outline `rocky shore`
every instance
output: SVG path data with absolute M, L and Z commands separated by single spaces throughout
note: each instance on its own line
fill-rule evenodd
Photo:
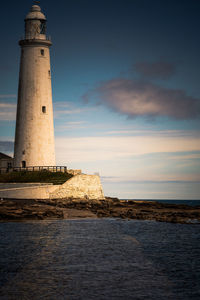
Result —
M 151 220 L 155 220 L 161 222 L 167 222 L 187 224 L 200 224 L 200 206 L 191 207 L 193 206 L 174 204 L 165 204 L 152 201 L 123 201 L 116 198 L 108 198 L 101 200 L 64 199 L 46 200 L 17 200 L 13 199 L 0 201 L 0 222 L 11 221 L 42 220 L 47 219 L 60 219 L 87 218 L 101 218 L 103 217 L 128 219 Z

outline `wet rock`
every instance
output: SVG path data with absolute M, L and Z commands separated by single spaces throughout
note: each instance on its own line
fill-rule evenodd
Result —
M 190 224 L 196 224 L 200 223 L 200 207 L 193 207 L 185 205 L 165 204 L 152 201 L 124 201 L 114 198 L 106 197 L 108 198 L 100 200 L 78 199 L 74 199 L 70 198 L 66 199 L 32 200 L 4 200 L 0 202 L 0 220 L 18 220 L 35 219 L 58 218 L 68 218 L 99 217 L 97 218 L 105 217 L 109 217 L 127 219 L 150 220 L 155 220 L 161 222 L 181 223 Z

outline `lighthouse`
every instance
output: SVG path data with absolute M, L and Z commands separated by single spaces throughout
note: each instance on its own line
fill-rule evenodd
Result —
M 15 136 L 14 155 L 14 167 L 45 166 L 55 166 L 55 153 L 54 136 L 53 113 L 51 79 L 50 57 L 50 53 L 49 49 L 52 44 L 46 35 L 46 16 L 41 12 L 41 8 L 37 5 L 33 5 L 30 10 L 25 19 L 25 37 L 18 42 L 21 48 L 21 54 L 19 78 L 17 112 Z

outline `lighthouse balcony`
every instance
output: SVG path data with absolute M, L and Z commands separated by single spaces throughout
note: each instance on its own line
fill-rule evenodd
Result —
M 50 47 L 52 44 L 51 39 L 50 37 L 45 39 L 33 38 L 27 39 L 29 38 L 25 37 L 23 38 L 19 41 L 19 45 L 22 46 L 30 46 L 37 45 L 37 44 Z
M 32 37 L 30 34 L 30 36 L 26 35 L 27 36 L 22 36 L 21 35 L 20 40 L 44 40 L 51 41 L 51 36 L 47 36 L 42 34 L 38 35 L 36 37 Z

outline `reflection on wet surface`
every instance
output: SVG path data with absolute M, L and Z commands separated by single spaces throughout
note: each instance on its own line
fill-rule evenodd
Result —
M 149 221 L 129 221 L 109 219 L 87 219 L 83 220 L 69 220 L 43 221 L 20 223 L 0 223 L 0 230 L 1 239 L 0 244 L 0 267 L 1 299 L 118 299 L 199 299 L 200 257 L 200 234 L 198 225 L 185 225 L 153 222 Z

